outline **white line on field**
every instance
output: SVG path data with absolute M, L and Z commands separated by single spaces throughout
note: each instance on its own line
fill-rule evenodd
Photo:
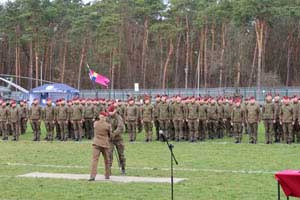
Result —
M 270 171 L 264 170 L 234 170 L 214 169 L 210 169 L 182 168 L 176 168 L 173 170 L 178 171 L 182 171 L 201 172 L 222 173 L 227 173 L 246 174 L 273 174 L 277 172 L 274 170 Z M 87 169 L 90 167 L 88 166 L 68 165 L 57 165 L 39 164 L 19 163 L 6 163 L 1 165 L 18 166 L 31 166 L 36 167 L 55 168 L 70 168 L 83 169 Z M 165 168 L 147 167 L 127 167 L 127 169 L 134 170 L 149 170 L 166 171 L 170 171 L 170 168 Z M 113 169 L 118 169 L 117 167 L 113 167 Z M 98 168 L 102 168 L 104 167 L 100 167 Z

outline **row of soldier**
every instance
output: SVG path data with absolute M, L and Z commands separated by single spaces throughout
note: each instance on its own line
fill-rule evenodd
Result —
M 153 104 L 150 97 L 146 96 L 141 102 L 136 102 L 132 97 L 125 102 L 101 99 L 97 100 L 87 99 L 76 99 L 67 102 L 63 99 L 57 100 L 54 107 L 51 99 L 47 99 L 47 105 L 43 108 L 39 107 L 39 102 L 36 98 L 29 108 L 25 102 L 21 102 L 19 107 L 13 100 L 8 106 L 6 102 L 1 102 L 0 128 L 4 140 L 9 133 L 13 133 L 13 140 L 18 140 L 19 133 L 25 133 L 26 129 L 27 119 L 29 119 L 34 133 L 34 141 L 40 141 L 40 133 L 41 120 L 44 121 L 47 133 L 46 140 L 53 141 L 55 129 L 57 139 L 64 140 L 73 139 L 78 141 L 85 137 L 89 139 L 93 138 L 93 123 L 100 112 L 106 110 L 108 106 L 113 105 L 124 121 L 126 125 L 126 130 L 129 134 L 129 140 L 132 142 L 136 140 L 137 132 L 145 131 L 145 141 L 148 142 L 152 141 L 153 133 L 153 126 L 155 126 L 156 140 L 160 140 L 159 130 L 162 130 L 169 140 L 182 141 L 187 140 L 191 142 L 202 141 L 209 139 L 222 138 L 225 136 L 234 137 L 237 144 L 241 142 L 243 133 L 249 134 L 249 143 L 257 143 L 257 132 L 260 121 L 263 121 L 265 129 L 265 141 L 268 145 L 274 142 L 284 142 L 289 144 L 293 142 L 300 142 L 300 127 L 298 119 L 300 119 L 299 105 L 297 96 L 290 98 L 285 96 L 282 100 L 279 95 L 275 95 L 273 100 L 272 95 L 268 94 L 263 105 L 259 105 L 256 101 L 254 97 L 242 99 L 242 98 L 200 98 L 193 97 L 183 98 L 179 96 L 169 97 L 165 95 L 155 97 L 155 101 Z

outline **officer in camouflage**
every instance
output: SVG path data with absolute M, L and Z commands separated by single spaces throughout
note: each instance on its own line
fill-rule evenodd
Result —
M 42 117 L 44 121 L 46 130 L 46 138 L 44 138 L 48 141 L 53 141 L 54 134 L 55 116 L 55 109 L 52 105 L 52 101 L 49 97 L 49 99 L 47 99 L 47 104 L 43 109 L 43 117 Z
M 265 140 L 266 144 L 272 144 L 273 142 L 273 137 L 274 131 L 273 131 L 275 116 L 275 109 L 274 105 L 272 101 L 272 96 L 271 94 L 267 94 L 265 103 L 262 107 L 262 118 L 264 123 L 265 131 Z
M 152 141 L 153 129 L 154 111 L 153 105 L 152 107 L 150 100 L 150 97 L 145 97 L 145 103 L 142 108 L 141 111 L 141 117 L 143 124 L 145 132 L 145 140 L 146 142 L 150 142 Z
M 257 138 L 258 124 L 260 121 L 260 116 L 261 114 L 259 105 L 256 102 L 255 98 L 253 97 L 251 97 L 249 103 L 246 108 L 246 123 L 248 124 L 249 128 L 249 142 L 253 144 L 256 144 L 257 142 Z

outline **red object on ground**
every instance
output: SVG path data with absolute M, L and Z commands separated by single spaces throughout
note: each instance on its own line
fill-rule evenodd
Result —
M 300 197 L 300 170 L 283 170 L 285 171 L 277 172 L 275 175 L 275 179 L 278 181 L 282 188 L 286 196 L 295 197 Z

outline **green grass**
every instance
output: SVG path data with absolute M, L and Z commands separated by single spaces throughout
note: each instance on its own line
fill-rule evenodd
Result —
M 176 143 L 174 151 L 180 164 L 175 167 L 175 177 L 188 178 L 188 180 L 175 185 L 175 199 L 182 200 L 217 200 L 221 199 L 228 200 L 236 199 L 251 200 L 277 199 L 277 185 L 272 172 L 287 169 L 300 169 L 300 145 L 293 144 L 289 146 L 284 144 L 264 145 L 263 126 L 259 128 L 259 145 L 248 145 L 248 136 L 244 135 L 242 144 L 233 144 L 234 139 L 229 138 L 192 144 L 187 142 Z M 27 134 L 21 136 L 20 142 L 0 142 L 0 199 L 85 199 L 142 200 L 159 200 L 170 199 L 170 184 L 123 183 L 99 182 L 90 183 L 84 180 L 78 181 L 72 180 L 16 178 L 17 175 L 34 172 L 79 173 L 89 174 L 89 170 L 91 154 L 91 144 L 86 141 L 81 143 L 69 142 L 54 142 L 50 143 L 42 142 L 38 143 L 32 142 L 32 132 L 29 127 Z M 139 143 L 126 143 L 127 176 L 169 177 L 169 172 L 163 168 L 169 168 L 169 153 L 165 144 L 160 142 L 144 143 L 144 134 L 139 134 L 138 139 Z M 240 170 L 263 172 L 265 173 L 235 173 L 231 171 L 242 171 Z M 103 174 L 103 161 L 101 157 L 99 164 L 99 173 Z M 115 161 L 113 171 L 114 176 L 120 174 Z M 221 170 L 216 173 L 212 170 Z M 124 140 L 128 140 L 127 135 Z M 44 137 L 44 128 L 42 128 Z

